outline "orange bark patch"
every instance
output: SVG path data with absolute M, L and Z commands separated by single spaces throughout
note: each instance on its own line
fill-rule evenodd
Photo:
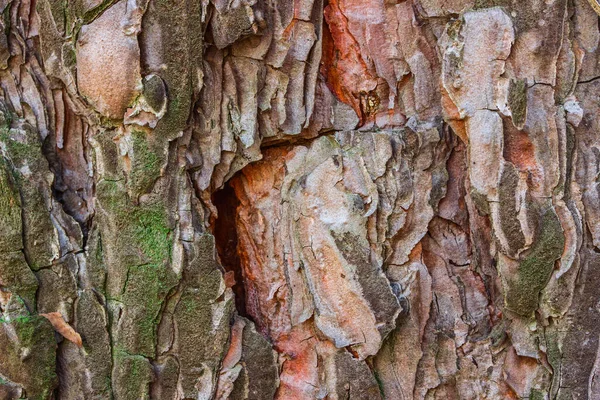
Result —
M 440 86 L 441 101 L 445 119 L 452 129 L 455 134 L 466 144 L 468 143 L 468 139 L 464 120 L 461 117 L 458 109 L 456 105 L 450 97 L 442 84 Z
M 521 171 L 533 171 L 537 170 L 534 148 L 533 144 L 526 132 L 518 130 L 510 123 L 505 124 L 504 145 L 504 159 L 511 162 Z
M 506 398 L 512 398 L 517 399 L 524 398 L 529 393 L 533 378 L 538 367 L 538 360 L 531 358 L 517 355 L 516 350 L 511 346 L 507 351 L 504 366 L 505 385 L 507 385 Z M 514 398 L 510 396 L 514 394 Z
M 240 174 L 231 179 L 230 183 L 240 204 L 236 211 L 235 222 L 235 229 L 237 233 L 237 253 L 242 274 L 238 282 L 243 282 L 245 300 L 245 309 L 248 315 L 252 317 L 257 327 L 258 331 L 276 341 L 276 331 L 288 329 L 281 326 L 281 312 L 277 310 L 285 310 L 287 306 L 287 289 L 284 272 L 280 269 L 272 269 L 269 263 L 271 255 L 265 252 L 264 246 L 274 240 L 269 222 L 265 217 L 257 205 L 266 199 L 274 196 L 281 184 L 281 180 L 285 174 L 285 165 L 284 160 L 289 150 L 288 148 L 274 148 L 265 151 L 263 160 L 250 164 L 243 169 Z M 279 286 L 280 290 L 270 293 L 273 286 Z M 278 213 L 276 200 L 273 205 L 273 212 Z
M 277 351 L 282 354 L 285 360 L 282 365 L 282 369 L 280 377 L 280 386 L 277 392 L 276 399 L 287 399 L 310 400 L 316 398 L 319 383 L 318 366 L 320 357 L 330 352 L 335 352 L 335 348 L 330 344 L 319 339 L 311 326 L 308 322 L 293 328 L 289 334 L 282 335 L 276 345 Z
M 321 72 L 325 78 L 328 86 L 339 100 L 351 106 L 359 117 L 361 126 L 375 112 L 379 104 L 379 100 L 374 91 L 377 85 L 376 77 L 372 75 L 362 57 L 359 45 L 348 29 L 348 20 L 339 7 L 338 0 L 331 0 L 324 11 L 325 21 L 323 36 L 323 54 L 321 64 Z

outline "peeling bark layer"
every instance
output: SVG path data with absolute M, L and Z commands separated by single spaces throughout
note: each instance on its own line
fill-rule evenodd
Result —
M 149 0 L 0 0 L 0 398 L 59 399 L 582 399 L 600 399 L 599 372 L 600 175 L 599 18 L 587 1 L 423 0 L 361 2 L 356 0 L 235 1 Z

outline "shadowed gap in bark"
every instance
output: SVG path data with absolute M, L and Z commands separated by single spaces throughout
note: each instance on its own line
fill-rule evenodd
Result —
M 232 288 L 235 294 L 235 304 L 239 315 L 248 317 L 246 310 L 245 299 L 245 291 L 243 275 L 240 259 L 238 253 L 238 241 L 236 225 L 236 211 L 239 203 L 234 190 L 227 182 L 223 188 L 213 193 L 212 198 L 213 203 L 218 211 L 218 217 L 212 222 L 212 228 L 215 239 L 217 251 L 220 259 L 221 264 L 227 272 L 232 272 L 235 282 Z

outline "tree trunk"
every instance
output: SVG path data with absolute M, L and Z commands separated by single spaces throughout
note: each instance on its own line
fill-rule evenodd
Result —
M 0 0 L 0 313 L 0 399 L 518 399 L 600 399 L 600 57 L 597 0 L 412 0 L 401 1 L 284 0 Z

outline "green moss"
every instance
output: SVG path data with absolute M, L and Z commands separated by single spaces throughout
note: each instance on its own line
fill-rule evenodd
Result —
M 33 133 L 27 131 L 20 141 L 16 139 L 16 131 L 11 132 L 11 131 L 5 128 L 6 129 L 0 129 L 0 140 L 6 147 L 8 155 L 11 160 L 16 166 L 20 167 L 26 164 L 37 163 L 43 157 L 41 151 L 41 145 L 36 137 L 32 137 Z
M 545 328 L 543 338 L 545 342 L 547 360 L 551 367 L 553 372 L 552 376 L 551 393 L 550 398 L 554 398 L 560 385 L 561 376 L 560 371 L 561 371 L 562 355 L 560 348 L 561 348 L 559 341 L 559 329 L 554 323 L 553 324 Z
M 185 296 L 180 299 L 180 301 L 177 305 L 177 307 L 181 307 L 182 314 L 183 313 L 184 313 L 188 315 L 193 314 L 196 310 L 197 312 L 197 307 L 198 303 L 194 297 L 189 296 Z
M 12 319 L 25 313 L 34 312 L 36 309 L 36 292 L 38 288 L 38 282 L 34 274 L 27 265 L 21 251 L 16 252 L 0 253 L 0 281 L 6 290 L 7 288 L 12 294 L 8 302 L 4 307 L 5 311 L 4 314 L 7 319 Z
M 5 252 L 13 250 L 18 250 L 22 248 L 22 232 L 21 209 L 21 203 L 19 193 L 9 168 L 4 158 L 0 156 L 0 223 L 2 227 L 0 234 L 0 251 Z
M 525 123 L 527 114 L 527 85 L 525 80 L 517 79 L 519 80 L 511 80 L 509 84 L 508 95 L 508 102 L 511 112 L 513 124 L 518 128 L 521 129 Z
M 150 357 L 154 356 L 156 329 L 158 322 L 159 311 L 168 292 L 177 282 L 177 278 L 172 270 L 167 267 L 172 243 L 170 236 L 171 231 L 167 224 L 167 217 L 163 204 L 155 204 L 140 208 L 134 206 L 122 217 L 124 222 L 121 226 L 124 237 L 129 237 L 127 244 L 135 246 L 139 249 L 144 264 L 129 267 L 122 300 L 129 310 L 136 311 L 131 313 L 129 324 L 123 331 L 126 335 L 136 336 L 137 340 L 130 342 L 127 338 L 124 342 L 131 343 L 128 347 L 130 351 Z
M 168 222 L 166 212 L 162 204 L 136 209 L 133 216 L 134 219 L 133 224 L 134 235 L 136 240 L 144 254 L 149 258 L 151 263 L 156 264 L 161 264 L 170 261 L 170 253 L 171 247 L 170 234 L 171 230 L 168 226 Z
M 575 148 L 576 144 L 575 137 L 575 129 L 569 124 L 567 124 L 566 135 L 566 171 L 564 175 L 565 198 L 564 199 L 567 204 L 569 199 L 571 198 L 571 194 L 570 187 L 571 189 L 573 166 L 576 164 L 573 162 L 575 155 Z M 561 175 L 561 179 L 563 179 L 562 174 Z
M 554 268 L 555 261 L 560 258 L 564 249 L 565 239 L 560 222 L 553 208 L 541 210 L 541 218 L 534 243 L 529 252 L 520 263 L 516 277 L 505 277 L 508 286 L 505 297 L 505 301 L 507 308 L 521 315 L 529 316 L 537 309 L 539 293 L 546 285 Z
M 41 143 L 37 132 L 25 123 L 22 129 L 8 129 L 6 125 L 0 128 L 0 141 L 5 149 L 4 153 L 6 157 L 5 170 L 10 171 L 14 187 L 18 190 L 21 202 L 23 225 L 23 235 L 25 239 L 23 246 L 29 264 L 32 269 L 37 270 L 50 264 L 55 255 L 56 233 L 51 220 L 45 197 L 49 196 L 46 178 L 50 173 L 48 163 L 41 150 Z M 39 240 L 42 236 L 46 240 Z
M 67 68 L 69 69 L 77 67 L 76 66 L 77 61 L 76 56 L 76 52 L 74 46 L 70 43 L 65 43 L 62 47 L 62 57 L 63 65 Z
M 47 3 L 49 8 L 52 15 L 52 19 L 53 19 L 57 29 L 59 33 L 64 34 L 65 30 L 67 9 L 68 4 L 67 0 L 48 0 Z M 37 6 L 40 7 L 40 5 Z
M 14 318 L 9 322 L 0 320 L 1 324 L 11 324 L 18 339 L 14 341 L 5 336 L 6 329 L 0 329 L 0 354 L 2 354 L 2 361 L 0 365 L 0 373 L 12 381 L 24 387 L 29 400 L 40 400 L 50 398 L 52 392 L 57 384 L 57 378 L 55 373 L 56 361 L 54 331 L 51 325 L 44 317 L 27 315 Z M 22 358 L 23 349 L 27 349 L 29 357 Z
M 25 323 L 31 320 L 33 318 L 30 316 L 16 316 L 18 317 L 10 318 L 6 318 L 4 317 L 0 318 L 0 322 L 1 324 L 8 323 Z
M 127 335 L 132 333 L 137 335 L 137 340 L 133 342 L 127 340 L 123 341 L 131 344 L 127 350 L 149 357 L 154 357 L 156 338 L 156 334 L 160 311 L 167 294 L 177 283 L 177 278 L 173 272 L 162 265 L 146 265 L 130 267 L 129 276 L 123 297 L 123 303 L 131 310 L 135 310 L 129 322 L 131 326 L 126 327 L 122 332 Z
M 107 131 L 97 135 L 96 140 L 98 144 L 97 157 L 102 163 L 102 173 L 104 179 L 112 181 L 123 180 L 126 184 L 127 189 L 132 198 L 136 199 L 142 194 L 150 192 L 161 173 L 161 169 L 166 161 L 166 148 L 168 143 L 151 131 L 143 128 L 133 128 L 131 132 L 130 170 L 126 180 L 121 168 L 123 162 L 112 139 L 114 132 Z
M 99 181 L 96 188 L 97 198 L 102 208 L 111 214 L 114 214 L 119 217 L 127 214 L 128 200 L 126 192 L 122 181 L 107 180 L 103 180 Z
M 113 374 L 113 390 L 116 398 L 127 400 L 132 400 L 149 399 L 148 391 L 150 382 L 152 381 L 152 368 L 149 362 L 145 357 L 138 355 L 132 355 L 115 345 L 115 350 L 113 353 L 115 360 L 115 368 Z
M 124 241 L 123 246 L 135 246 L 139 248 L 142 260 L 139 264 L 147 263 L 156 265 L 167 263 L 170 259 L 170 253 L 172 245 L 171 230 L 169 223 L 165 204 L 161 201 L 143 205 L 138 207 L 130 203 L 121 181 L 108 181 L 104 180 L 98 183 L 97 190 L 99 203 L 114 219 L 117 224 L 120 236 Z
M 94 20 L 104 11 L 117 1 L 115 0 L 104 0 L 94 7 L 88 8 L 88 2 L 84 0 L 48 0 L 47 2 L 55 24 L 58 31 L 61 35 L 67 38 L 75 38 L 77 34 L 82 26 L 90 23 Z M 43 7 L 45 4 L 39 4 L 38 7 Z
M 168 293 L 178 282 L 178 275 L 168 267 L 170 261 L 173 240 L 165 203 L 162 199 L 138 206 L 132 204 L 129 200 L 122 181 L 104 181 L 98 183 L 97 190 L 99 206 L 108 214 L 115 225 L 111 230 L 102 236 L 103 242 L 111 243 L 110 250 L 114 268 L 110 270 L 113 282 L 119 282 L 110 289 L 109 294 L 125 305 L 124 319 L 120 324 L 120 330 L 116 343 L 121 344 L 132 354 L 139 354 L 149 357 L 154 357 L 157 325 L 161 308 Z
M 545 400 L 545 395 L 543 392 L 536 389 L 532 389 L 530 394 L 529 396 L 529 400 Z
M 133 152 L 131 167 L 131 171 L 129 175 L 128 187 L 132 190 L 134 194 L 138 194 L 145 193 L 151 190 L 155 181 L 160 177 L 160 170 L 165 160 L 162 150 L 162 143 L 158 146 L 153 146 L 150 136 L 141 130 L 134 130 L 131 132 Z
M 33 322 L 37 319 L 42 317 L 23 316 L 19 316 L 19 317 L 12 319 L 11 322 L 14 326 L 17 332 L 17 335 L 21 341 L 22 345 L 27 346 L 32 344 L 36 330 L 36 326 Z
M 82 20 L 84 24 L 88 24 L 94 20 L 103 12 L 116 2 L 116 0 L 104 0 L 98 5 L 90 9 L 85 11 L 82 16 Z
M 215 259 L 215 247 L 213 235 L 205 234 L 193 242 L 189 262 L 184 264 L 183 277 L 180 288 L 181 295 L 173 309 L 172 314 L 179 333 L 179 365 L 181 369 L 181 386 L 185 398 L 197 396 L 197 384 L 198 374 L 193 372 L 208 369 L 217 374 L 220 362 L 226 351 L 230 332 L 230 320 L 235 306 L 232 298 L 222 292 L 223 278 Z M 214 320 L 215 306 L 220 309 L 218 318 Z M 263 371 L 267 368 L 266 363 L 261 362 L 257 364 L 263 366 Z M 255 398 L 272 398 L 272 396 L 261 397 Z
M 162 108 L 167 97 L 166 90 L 164 83 L 160 77 L 156 75 L 152 75 L 144 80 L 143 95 L 147 103 L 155 112 L 159 112 Z
M 525 245 L 525 237 L 521 229 L 521 225 L 518 219 L 518 214 L 515 194 L 518 190 L 519 176 L 517 169 L 509 162 L 505 162 L 505 166 L 502 172 L 500 184 L 498 189 L 499 195 L 499 217 L 502 231 L 508 244 L 508 250 L 510 255 L 514 255 L 520 249 Z
M 381 398 L 385 398 L 384 384 L 377 371 L 373 371 L 373 374 L 378 386 L 381 397 Z
M 31 156 L 33 151 L 32 147 L 24 143 L 15 140 L 11 140 L 7 134 L 0 135 L 0 140 L 5 143 L 8 149 L 11 159 L 15 159 L 15 160 L 20 162 L 25 160 Z
M 473 9 L 478 10 L 476 9 L 481 9 L 494 7 L 499 6 L 506 6 L 504 7 L 510 6 L 510 1 L 508 0 L 476 0 L 474 6 L 473 4 Z
M 104 289 L 106 277 L 106 267 L 104 263 L 104 254 L 102 238 L 97 226 L 94 226 L 88 235 L 87 247 L 88 251 L 88 275 L 95 290 L 105 295 L 105 291 Z
M 195 397 L 198 375 L 191 371 L 199 371 L 208 367 L 213 374 L 218 373 L 219 363 L 227 348 L 226 344 L 229 336 L 230 328 L 228 317 L 213 319 L 216 294 L 213 287 L 204 287 L 202 288 L 186 288 L 183 293 L 173 315 L 179 334 L 179 358 L 182 374 L 181 383 L 185 398 Z M 232 299 L 227 299 L 225 304 L 221 304 L 224 316 L 232 316 L 234 305 Z

